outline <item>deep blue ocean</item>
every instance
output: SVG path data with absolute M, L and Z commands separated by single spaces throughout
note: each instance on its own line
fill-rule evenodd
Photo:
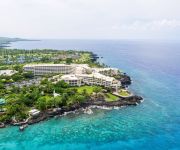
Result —
M 124 40 L 43 40 L 41 41 L 29 41 L 17 42 L 10 44 L 11 48 L 23 48 L 28 49 L 41 48 L 64 49 L 89 50 L 103 57 L 100 61 L 105 63 L 112 67 L 116 67 L 127 73 L 133 78 L 133 84 L 129 87 L 134 93 L 144 97 L 144 102 L 137 106 L 129 107 L 125 107 L 118 110 L 92 110 L 95 112 L 91 115 L 85 114 L 73 114 L 59 118 L 55 118 L 30 126 L 23 132 L 19 132 L 18 127 L 9 127 L 4 129 L 0 129 L 0 150 L 56 150 L 79 150 L 83 149 L 92 150 L 120 150 L 118 149 L 127 150 L 180 150 L 180 42 L 168 41 L 148 41 L 140 40 L 136 41 Z

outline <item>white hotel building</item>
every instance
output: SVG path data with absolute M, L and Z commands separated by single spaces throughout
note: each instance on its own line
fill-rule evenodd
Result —
M 39 76 L 49 74 L 70 74 L 80 71 L 82 74 L 88 66 L 87 64 L 73 64 L 69 65 L 65 64 L 28 64 L 30 65 L 26 65 L 23 67 L 24 71 L 31 71 L 35 74 L 34 75 L 38 76 L 39 74 Z
M 55 79 L 55 82 L 62 80 L 63 80 L 71 86 L 81 86 L 86 84 L 87 85 L 97 85 L 107 87 L 118 88 L 121 86 L 121 82 L 117 80 L 113 77 L 111 77 L 102 74 L 103 71 L 111 69 L 113 72 L 117 72 L 117 69 L 115 68 L 101 68 L 103 69 L 95 68 L 91 68 L 86 64 L 73 64 L 69 65 L 63 64 L 32 64 L 28 65 L 25 65 L 24 67 L 24 71 L 31 71 L 35 74 L 33 75 L 38 75 L 53 74 L 51 73 L 58 74 L 64 74 L 61 76 L 54 76 L 53 79 Z
M 81 86 L 86 84 L 87 85 L 97 85 L 107 87 L 111 87 L 116 89 L 120 87 L 121 86 L 121 82 L 112 77 L 110 77 L 103 75 L 99 73 L 93 73 L 91 74 L 72 74 L 64 75 L 60 77 L 58 76 L 54 76 L 55 82 L 57 82 L 61 80 L 63 80 L 71 86 Z

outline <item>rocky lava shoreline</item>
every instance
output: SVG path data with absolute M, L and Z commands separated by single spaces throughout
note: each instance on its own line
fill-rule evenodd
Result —
M 22 127 L 22 131 L 28 125 L 34 124 L 47 119 L 55 116 L 59 116 L 67 114 L 71 112 L 76 111 L 82 109 L 86 109 L 90 107 L 99 108 L 104 108 L 102 107 L 110 108 L 128 106 L 135 106 L 139 104 L 143 101 L 143 98 L 141 96 L 133 95 L 129 97 L 120 97 L 119 100 L 110 102 L 108 102 L 102 99 L 98 99 L 94 100 L 90 99 L 80 104 L 75 104 L 69 107 L 65 106 L 61 108 L 59 108 L 49 109 L 45 111 L 40 113 L 37 117 L 31 117 L 26 120 L 27 121 L 21 122 L 12 122 L 0 123 L 0 128 L 3 128 L 7 126 L 8 125 L 20 126 Z M 126 75 L 125 74 L 121 80 L 123 86 L 127 86 L 127 85 L 131 84 L 131 80 L 129 76 Z

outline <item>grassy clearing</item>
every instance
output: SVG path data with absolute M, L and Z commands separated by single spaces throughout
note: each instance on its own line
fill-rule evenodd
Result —
M 113 101 L 117 101 L 119 98 L 116 96 L 110 93 L 106 93 L 105 96 L 105 100 L 110 102 Z
M 82 87 L 78 87 L 77 89 L 79 93 L 82 93 L 85 88 L 88 94 L 92 94 L 93 92 L 94 86 L 80 86 Z
M 86 90 L 88 94 L 92 94 L 95 88 L 99 86 L 83 86 L 79 87 L 72 87 L 75 88 L 78 90 L 78 93 L 83 93 L 84 89 Z
M 119 93 L 120 96 L 130 96 L 130 93 L 126 90 L 120 90 Z

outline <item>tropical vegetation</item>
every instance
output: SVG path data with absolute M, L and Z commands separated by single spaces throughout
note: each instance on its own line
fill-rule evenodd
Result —
M 28 118 L 28 114 L 29 110 L 35 108 L 43 112 L 49 109 L 64 107 L 70 107 L 77 104 L 84 102 L 89 99 L 95 100 L 96 99 L 104 99 L 107 101 L 113 101 L 118 100 L 118 97 L 112 94 L 112 89 L 98 86 L 91 86 L 87 85 L 79 87 L 71 87 L 66 83 L 64 81 L 60 81 L 56 83 L 52 82 L 49 77 L 53 76 L 53 74 L 39 77 L 35 77 L 32 72 L 23 72 L 23 65 L 31 63 L 65 63 L 69 64 L 74 63 L 85 63 L 91 66 L 99 67 L 103 67 L 106 65 L 101 64 L 96 61 L 97 57 L 93 53 L 85 51 L 74 51 L 70 50 L 66 51 L 62 50 L 63 51 L 51 50 L 47 49 L 41 50 L 26 50 L 12 49 L 8 49 L 0 48 L 0 70 L 11 69 L 16 71 L 16 73 L 10 76 L 4 75 L 0 75 L 0 98 L 5 99 L 6 103 L 1 106 L 1 110 L 4 110 L 4 114 L 0 112 L 0 122 L 9 122 L 13 120 L 20 121 Z M 112 73 L 106 72 L 108 74 Z

